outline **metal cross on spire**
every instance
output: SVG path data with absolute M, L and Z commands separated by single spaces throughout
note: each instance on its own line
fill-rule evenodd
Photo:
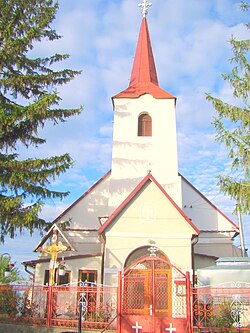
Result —
M 140 7 L 142 7 L 142 13 L 143 17 L 146 17 L 147 13 L 148 15 L 148 10 L 151 5 L 152 7 L 152 4 L 147 1 L 149 0 L 143 0 L 143 3 L 137 5 Z

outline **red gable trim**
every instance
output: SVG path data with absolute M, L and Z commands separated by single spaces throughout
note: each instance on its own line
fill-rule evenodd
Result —
M 234 231 L 235 230 L 207 230 L 201 229 L 200 232 L 205 233 L 230 233 Z
M 191 186 L 193 190 L 199 194 L 206 202 L 210 205 L 220 214 L 231 223 L 234 228 L 235 228 L 238 233 L 239 231 L 239 229 L 237 225 L 231 220 L 219 209 L 208 199 L 197 189 L 184 177 L 179 173 L 179 174 L 184 181 L 190 186 Z M 232 229 L 231 231 L 233 231 Z
M 180 208 L 167 193 L 163 188 L 155 179 L 149 172 L 145 178 L 140 182 L 130 194 L 122 203 L 110 216 L 108 219 L 98 230 L 99 234 L 103 233 L 111 224 L 114 219 L 126 206 L 146 183 L 149 180 L 155 183 L 156 185 L 162 192 L 171 203 L 194 230 L 196 232 L 195 233 L 199 234 L 200 232 L 199 230 L 190 220 Z
M 72 204 L 62 213 L 52 222 L 55 223 L 59 220 L 69 211 L 80 201 L 95 189 L 96 186 L 98 185 L 111 174 L 111 170 L 110 170 L 91 187 L 81 196 Z

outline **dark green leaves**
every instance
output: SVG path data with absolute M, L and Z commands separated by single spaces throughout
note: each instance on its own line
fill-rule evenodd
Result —
M 38 147 L 47 140 L 38 136 L 39 129 L 43 127 L 48 120 L 54 124 L 66 121 L 67 118 L 80 113 L 82 109 L 62 109 L 58 107 L 60 100 L 56 87 L 67 83 L 81 72 L 68 69 L 64 69 L 57 71 L 53 70 L 51 66 L 68 58 L 68 54 L 56 54 L 43 58 L 39 57 L 33 58 L 29 56 L 29 51 L 33 48 L 34 44 L 43 40 L 52 41 L 61 38 L 51 26 L 58 8 L 58 3 L 53 0 L 0 0 L 0 133 L 0 240 L 4 241 L 6 235 L 14 237 L 17 230 L 29 229 L 31 233 L 36 228 L 44 228 L 45 221 L 39 219 L 39 214 L 46 198 L 63 198 L 69 193 L 53 191 L 50 187 L 51 181 L 67 170 L 72 166 L 72 160 L 68 154 L 40 159 L 31 158 L 24 160 L 15 152 L 18 145 L 33 146 Z
M 231 162 L 231 174 L 223 174 L 218 176 L 221 191 L 227 195 L 238 203 L 238 207 L 242 213 L 249 214 L 250 210 L 250 181 L 249 177 L 250 155 L 250 120 L 249 97 L 250 86 L 249 59 L 250 40 L 237 40 L 232 36 L 230 43 L 232 47 L 233 55 L 231 62 L 234 66 L 231 73 L 221 75 L 223 79 L 229 82 L 232 89 L 235 100 L 235 105 L 231 105 L 223 101 L 208 94 L 207 98 L 212 104 L 217 114 L 213 121 L 216 131 L 216 140 L 224 145 L 228 150 L 228 157 Z M 249 5 L 245 0 L 241 5 L 244 10 L 249 10 Z M 250 27 L 247 23 L 246 28 Z

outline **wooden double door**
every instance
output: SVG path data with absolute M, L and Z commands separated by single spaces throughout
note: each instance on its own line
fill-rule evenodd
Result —
M 148 315 L 152 316 L 153 314 L 162 315 L 168 315 L 171 311 L 171 277 L 170 271 L 166 270 L 160 270 L 158 269 L 154 271 L 154 273 L 152 269 L 142 270 L 136 269 L 131 271 L 129 275 L 124 278 L 123 307 L 123 313 L 130 314 Z
M 186 307 L 186 294 L 180 295 L 180 299 L 176 296 L 177 288 L 174 271 L 170 263 L 163 259 L 155 256 L 151 256 L 140 259 L 128 268 L 120 277 L 120 314 L 118 322 L 118 332 L 127 333 L 152 333 L 175 332 L 184 332 L 187 325 L 187 317 L 183 318 L 183 314 L 178 319 L 178 315 L 173 315 L 177 311 L 173 308 L 176 304 L 184 301 L 182 306 Z M 183 276 L 178 283 L 186 283 L 185 277 Z

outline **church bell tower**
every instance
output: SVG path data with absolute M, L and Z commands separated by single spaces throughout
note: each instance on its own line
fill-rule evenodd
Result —
M 149 171 L 179 206 L 181 206 L 181 183 L 178 174 L 177 140 L 176 135 L 176 97 L 159 87 L 158 78 L 154 59 L 146 16 L 150 5 L 147 0 L 144 1 L 141 5 L 143 15 L 130 80 L 129 87 L 112 98 L 114 107 L 114 122 L 112 156 L 112 165 L 110 185 L 110 190 L 111 196 L 109 204 L 110 207 L 117 207 L 145 176 Z

